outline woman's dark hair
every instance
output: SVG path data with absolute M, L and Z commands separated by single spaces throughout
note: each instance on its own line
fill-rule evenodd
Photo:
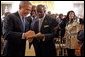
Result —
M 75 14 L 73 15 L 76 16 L 74 11 L 71 10 L 71 11 L 68 11 L 66 18 L 68 21 L 69 19 L 69 14 L 72 12 Z M 75 18 L 76 17 L 74 17 L 74 18 Z

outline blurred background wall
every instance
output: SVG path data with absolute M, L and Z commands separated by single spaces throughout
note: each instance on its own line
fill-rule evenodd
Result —
M 48 11 L 46 12 L 51 11 L 51 13 L 56 14 L 57 13 L 58 14 L 63 13 L 65 16 L 69 10 L 74 10 L 77 16 L 82 17 L 84 16 L 84 1 L 29 1 L 34 5 L 42 4 L 46 6 L 47 10 Z M 12 13 L 17 11 L 19 7 L 18 6 L 20 2 L 21 1 L 1 1 L 1 16 L 6 12 L 8 11 Z

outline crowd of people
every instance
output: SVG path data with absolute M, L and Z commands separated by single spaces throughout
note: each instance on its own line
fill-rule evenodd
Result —
M 2 29 L 1 46 L 1 55 L 4 56 L 25 56 L 25 50 L 26 40 L 30 41 L 29 42 L 29 47 L 27 48 L 30 48 L 32 44 L 33 44 L 36 56 L 57 56 L 55 44 L 54 38 L 59 38 L 61 39 L 61 43 L 65 43 L 66 44 L 67 56 L 77 56 L 76 53 L 76 48 L 77 50 L 79 46 L 81 52 L 80 56 L 84 56 L 84 18 L 80 18 L 77 16 L 76 15 L 74 11 L 72 10 L 68 11 L 67 15 L 63 15 L 63 13 L 57 14 L 51 14 L 51 12 L 50 10 L 47 14 L 46 11 L 46 9 L 44 5 L 40 4 L 36 6 L 31 4 L 30 2 L 26 1 L 22 1 L 21 3 L 20 1 L 19 7 L 19 11 L 18 11 L 14 13 L 9 13 L 6 15 L 5 15 L 4 19 L 1 23 Z M 28 14 L 30 14 L 30 16 L 25 16 Z

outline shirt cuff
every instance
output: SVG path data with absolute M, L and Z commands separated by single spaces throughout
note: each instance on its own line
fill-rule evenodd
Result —
M 23 32 L 22 37 L 22 39 L 25 39 L 25 36 Z

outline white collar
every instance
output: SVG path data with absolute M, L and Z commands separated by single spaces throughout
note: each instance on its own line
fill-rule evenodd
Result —
M 21 17 L 19 10 L 18 12 L 19 16 L 22 21 L 22 15 Z M 25 20 L 25 15 L 24 18 Z
M 43 21 L 46 15 L 45 13 L 44 16 L 41 18 L 38 19 Z
M 23 16 L 20 15 L 20 11 L 18 11 L 20 18 Z M 24 17 L 26 17 L 25 15 Z

